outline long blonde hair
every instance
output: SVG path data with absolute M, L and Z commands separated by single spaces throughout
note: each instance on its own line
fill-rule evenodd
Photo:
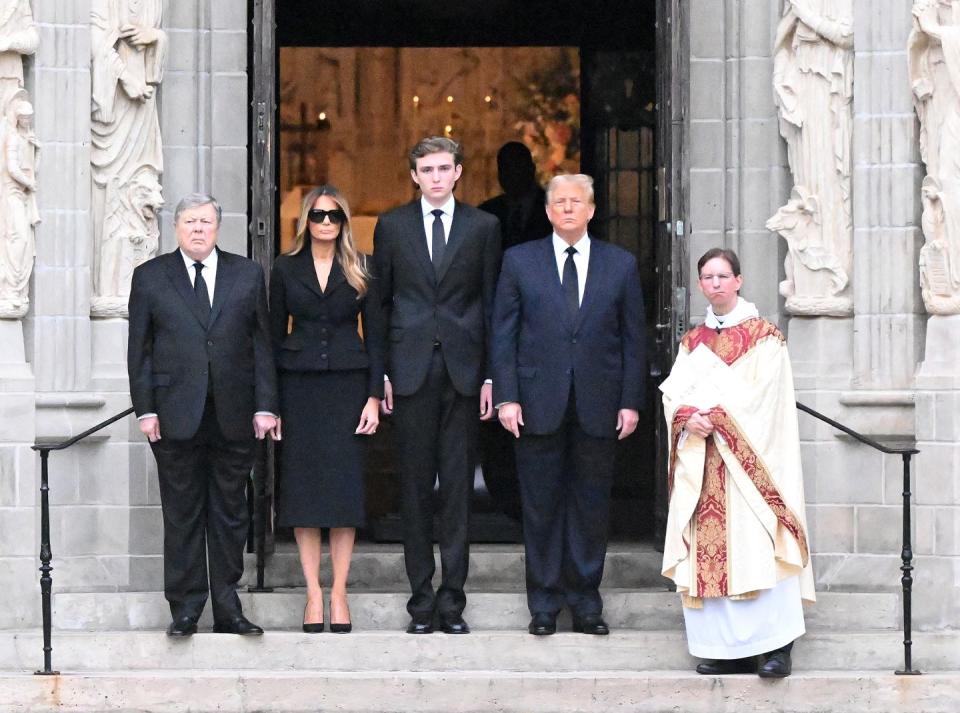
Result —
M 338 189 L 331 185 L 325 184 L 311 190 L 303 199 L 293 245 L 286 255 L 298 254 L 309 243 L 308 236 L 309 223 L 308 218 L 309 212 L 319 197 L 326 196 L 333 200 L 347 217 L 340 227 L 340 233 L 337 239 L 336 258 L 340 264 L 347 281 L 358 293 L 358 298 L 366 294 L 371 277 L 353 240 L 350 222 L 351 215 L 348 203 Z

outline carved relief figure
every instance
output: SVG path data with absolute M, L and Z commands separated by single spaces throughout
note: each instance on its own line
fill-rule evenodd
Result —
M 168 44 L 167 35 L 161 30 L 162 0 L 93 0 L 91 14 L 92 137 L 91 158 L 93 179 L 92 202 L 94 221 L 94 293 L 91 312 L 97 316 L 125 316 L 132 267 L 156 255 L 158 231 L 156 209 L 161 205 L 160 178 L 162 171 L 162 148 L 155 93 L 162 79 Z
M 853 313 L 848 278 L 852 257 L 851 151 L 852 147 L 853 45 L 852 0 L 786 0 L 784 15 L 778 27 L 774 50 L 774 89 L 780 120 L 780 133 L 786 141 L 794 187 L 790 201 L 769 220 L 766 228 L 779 232 L 787 243 L 786 280 L 779 286 L 790 314 L 843 316 Z
M 29 280 L 35 256 L 34 226 L 40 221 L 36 200 L 36 167 L 39 145 L 32 131 L 33 108 L 23 89 L 13 95 L 4 114 L 2 192 L 3 219 L 0 237 L 0 318 L 19 318 L 26 314 L 29 302 L 28 295 Z
M 29 0 L 0 0 L 0 107 L 7 107 L 11 96 L 19 89 L 24 87 L 23 56 L 35 54 L 39 43 L 39 35 L 33 16 Z
M 920 147 L 927 174 L 923 181 L 921 193 L 923 207 L 922 222 L 925 244 L 920 253 L 920 271 L 922 295 L 927 311 L 932 314 L 960 314 L 960 3 L 953 0 L 916 0 L 913 5 L 913 29 L 908 41 L 908 59 L 915 108 L 920 121 Z

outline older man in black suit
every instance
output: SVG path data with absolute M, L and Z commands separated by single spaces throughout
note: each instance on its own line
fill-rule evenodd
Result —
M 493 417 L 492 388 L 485 380 L 489 324 L 500 256 L 500 236 L 497 218 L 454 199 L 453 191 L 462 171 L 461 145 L 441 136 L 422 140 L 409 153 L 411 177 L 421 190 L 421 198 L 380 216 L 374 232 L 374 263 L 389 327 L 388 375 L 382 407 L 389 413 L 395 406 L 405 561 L 411 592 L 407 607 L 411 617 L 408 633 L 432 633 L 434 612 L 439 614 L 441 630 L 452 635 L 470 632 L 462 616 L 465 605 L 464 585 L 469 568 L 468 521 L 479 427 L 478 419 Z M 440 500 L 438 538 L 441 558 L 441 585 L 434 593 L 433 519 L 432 492 L 438 476 Z
M 492 354 L 495 396 L 501 424 L 514 435 L 523 514 L 528 605 L 531 613 L 530 634 L 549 635 L 556 631 L 556 615 L 565 604 L 572 609 L 574 631 L 599 635 L 610 633 L 602 617 L 602 601 L 599 590 L 604 565 L 616 443 L 635 431 L 644 397 L 644 308 L 636 261 L 628 251 L 589 237 L 586 226 L 594 213 L 592 178 L 580 174 L 557 176 L 548 185 L 546 211 L 554 230 L 551 236 L 514 247 L 505 253 L 495 304 Z
M 270 343 L 264 277 L 259 264 L 216 247 L 222 209 L 212 196 L 192 193 L 181 201 L 175 210 L 175 227 L 179 248 L 142 264 L 134 271 L 129 302 L 128 369 L 133 406 L 157 461 L 164 526 L 164 584 L 173 619 L 166 632 L 172 637 L 193 635 L 209 591 L 213 600 L 214 632 L 250 635 L 264 632 L 245 618 L 235 589 L 243 571 L 243 550 L 248 527 L 246 487 L 254 460 L 256 439 L 279 435 L 277 422 L 278 390 Z

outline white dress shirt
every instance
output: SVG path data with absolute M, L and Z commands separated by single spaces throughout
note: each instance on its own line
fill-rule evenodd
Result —
M 218 261 L 218 254 L 215 247 L 211 252 L 204 260 L 200 261 L 204 266 L 201 272 L 207 287 L 208 294 L 208 298 L 212 307 L 216 281 Z M 186 266 L 191 285 L 195 284 L 196 270 L 194 267 L 195 260 L 186 255 L 181 248 L 180 253 Z
M 577 271 L 579 298 L 579 305 L 583 301 L 590 251 L 590 238 L 586 233 L 572 245 L 577 251 L 572 258 Z M 568 256 L 566 251 L 570 245 L 554 232 L 552 238 L 559 276 L 562 285 L 564 267 Z
M 431 212 L 438 209 L 444 211 L 440 218 L 444 231 L 444 240 L 448 243 L 452 223 L 455 206 L 455 200 L 452 194 L 442 206 L 436 207 L 430 204 L 425 198 L 421 197 L 421 208 L 423 217 L 425 238 L 429 255 L 432 262 L 432 234 L 435 217 Z

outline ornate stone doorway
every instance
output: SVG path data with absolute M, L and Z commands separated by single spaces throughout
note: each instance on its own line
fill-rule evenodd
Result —
M 252 251 L 268 269 L 285 239 L 286 202 L 297 202 L 296 184 L 338 180 L 356 159 L 349 147 L 362 144 L 364 157 L 378 155 L 375 173 L 383 185 L 371 187 L 369 175 L 355 180 L 369 207 L 371 232 L 376 213 L 414 197 L 403 159 L 410 133 L 448 133 L 468 144 L 469 203 L 497 194 L 494 156 L 501 139 L 526 140 L 522 126 L 546 115 L 528 146 L 543 145 L 543 155 L 534 154 L 544 179 L 553 164 L 591 174 L 597 180 L 598 216 L 592 231 L 633 251 L 640 260 L 647 308 L 651 378 L 644 427 L 625 449 L 615 487 L 614 538 L 650 538 L 662 529 L 664 448 L 657 385 L 672 361 L 678 336 L 686 323 L 685 280 L 686 260 L 682 250 L 683 202 L 679 178 L 683 103 L 680 0 L 580 3 L 534 0 L 520 4 L 498 0 L 456 2 L 360 2 L 347 5 L 298 1 L 254 0 L 252 44 Z M 485 450 L 485 476 L 497 508 L 513 512 L 516 495 L 507 476 L 498 478 L 494 471 L 509 471 L 510 457 L 492 436 Z M 372 515 L 381 515 L 393 496 L 389 476 L 377 483 Z M 503 113 L 525 91 L 530 111 L 519 117 L 491 119 L 493 112 Z M 311 81 L 307 97 L 284 80 L 306 72 Z M 376 146 L 399 134 L 398 148 Z M 443 75 L 421 93 L 423 78 Z M 390 470 L 392 463 L 381 458 L 375 469 Z M 502 134 L 515 123 L 516 136 Z

